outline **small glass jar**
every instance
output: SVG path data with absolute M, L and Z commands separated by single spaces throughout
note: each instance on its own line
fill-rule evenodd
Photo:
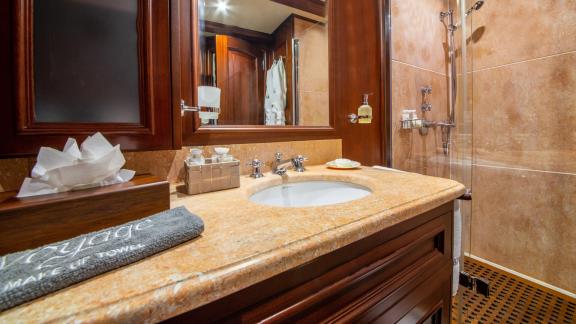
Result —
M 205 159 L 203 155 L 203 150 L 199 148 L 192 148 L 188 157 L 187 160 L 188 163 L 194 165 L 201 165 L 205 164 Z

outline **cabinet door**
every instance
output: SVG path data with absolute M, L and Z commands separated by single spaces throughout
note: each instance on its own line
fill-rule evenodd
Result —
M 1 105 L 0 118 L 0 156 L 34 154 L 42 146 L 62 147 L 69 135 L 81 139 L 100 130 L 114 143 L 128 150 L 173 148 L 173 114 L 171 96 L 170 57 L 170 0 L 57 0 L 53 1 L 33 0 L 11 0 L 0 3 L 0 18 L 2 29 L 11 31 L 0 36 L 0 43 L 11 50 L 0 53 L 0 64 L 3 70 L 0 76 Z

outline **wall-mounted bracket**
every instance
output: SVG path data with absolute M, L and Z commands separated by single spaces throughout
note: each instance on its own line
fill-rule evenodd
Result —
M 347 116 L 350 123 L 355 124 L 361 119 L 368 119 L 371 117 L 369 116 L 360 116 L 356 114 L 352 113 Z
M 195 107 L 186 105 L 185 100 L 183 99 L 181 99 L 180 106 L 181 110 L 181 114 L 184 115 L 185 112 L 198 112 L 201 110 L 197 107 Z

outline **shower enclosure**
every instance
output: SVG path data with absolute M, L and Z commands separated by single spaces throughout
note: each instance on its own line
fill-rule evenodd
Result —
M 535 0 L 516 1 L 430 0 L 391 0 L 392 166 L 399 169 L 458 180 L 472 190 L 472 201 L 460 201 L 462 217 L 462 271 L 474 273 L 479 263 L 541 287 L 558 296 L 576 298 L 576 153 L 576 1 Z M 402 111 L 421 107 L 418 112 L 427 131 L 401 128 Z M 477 309 L 469 305 L 460 309 L 459 320 L 472 319 Z M 539 307 L 550 307 L 548 313 L 554 314 L 555 308 L 564 306 L 547 302 L 545 293 Z M 491 282 L 493 296 L 507 292 L 496 282 Z M 491 299 L 496 310 L 504 307 Z M 529 314 L 527 301 L 523 313 Z

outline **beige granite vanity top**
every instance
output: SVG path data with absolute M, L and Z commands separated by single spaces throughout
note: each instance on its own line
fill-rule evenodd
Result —
M 373 194 L 357 201 L 321 207 L 291 208 L 267 207 L 250 202 L 246 197 L 259 189 L 282 182 L 282 178 L 269 173 L 262 179 L 242 178 L 240 188 L 195 196 L 173 195 L 172 206 L 185 206 L 205 220 L 205 231 L 201 237 L 136 263 L 102 275 L 0 314 L 0 322 L 117 322 L 128 323 L 155 322 L 172 317 L 228 295 L 386 228 L 455 199 L 464 192 L 464 186 L 454 181 L 415 174 L 365 168 L 349 171 L 329 170 L 322 166 L 314 166 L 304 173 L 288 172 L 287 181 L 320 180 L 334 180 L 347 181 L 366 186 L 373 190 Z

